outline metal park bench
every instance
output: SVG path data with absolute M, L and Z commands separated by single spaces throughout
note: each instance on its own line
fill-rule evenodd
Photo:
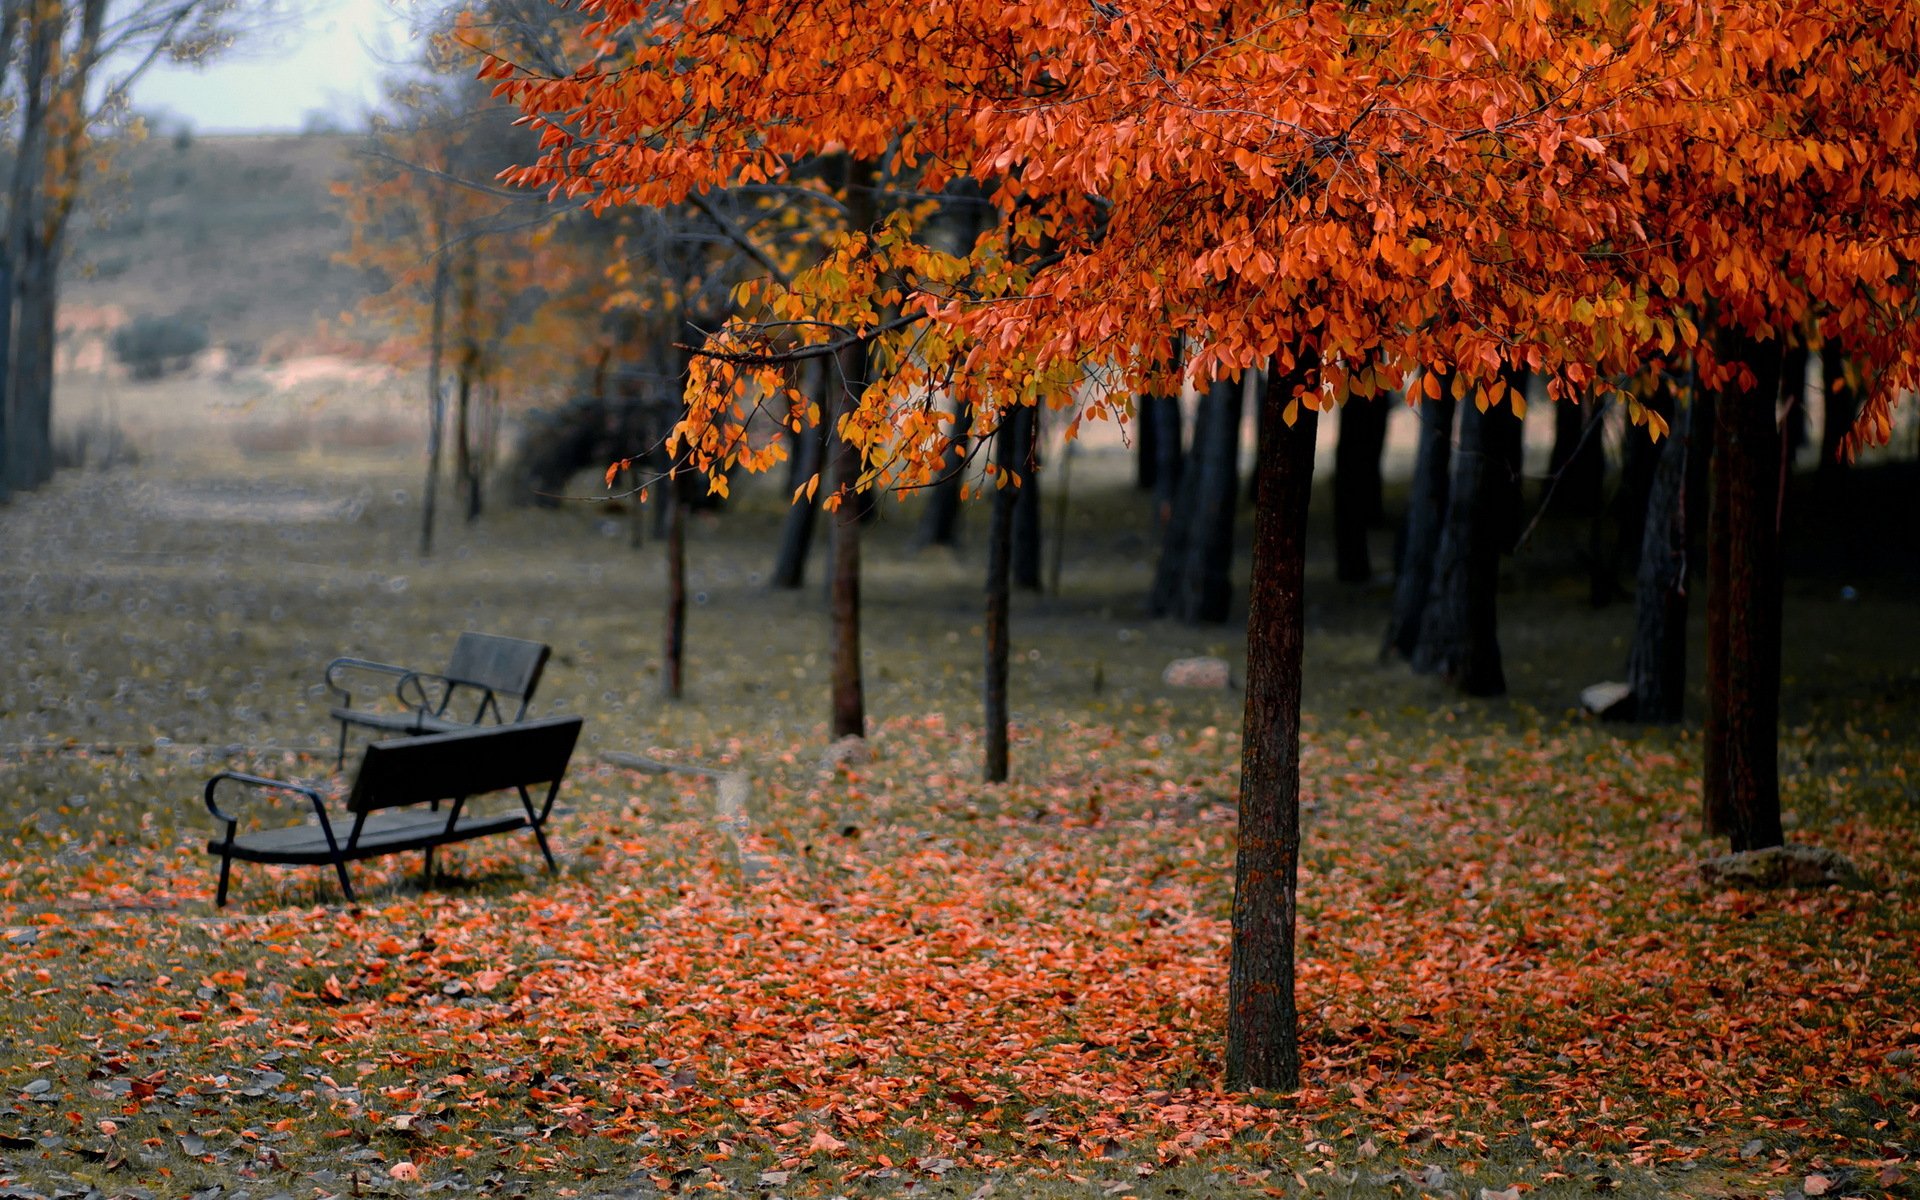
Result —
M 208 852 L 221 857 L 216 903 L 225 906 L 233 860 L 284 865 L 332 865 L 348 902 L 355 899 L 346 863 L 382 855 L 424 850 L 426 883 L 430 884 L 436 847 L 524 829 L 531 830 L 550 871 L 558 869 L 543 831 L 582 726 L 581 717 L 569 716 L 369 743 L 336 820 L 320 791 L 308 785 L 231 772 L 217 773 L 204 787 L 207 810 L 224 826 L 224 835 L 207 843 Z M 239 819 L 221 808 L 217 794 L 225 783 L 248 790 L 293 793 L 311 801 L 313 822 L 239 832 Z M 490 812 L 469 811 L 468 801 L 499 792 L 517 792 L 518 805 Z M 537 806 L 530 788 L 546 784 L 545 798 Z
M 343 768 L 350 727 L 359 727 L 390 735 L 415 735 L 523 720 L 550 653 L 549 646 L 528 640 L 469 632 L 460 633 L 444 673 L 434 673 L 352 657 L 335 658 L 326 668 L 325 685 L 341 699 L 329 712 L 340 727 L 336 769 Z M 354 691 L 344 682 L 353 673 L 394 676 L 393 694 L 401 709 L 354 707 Z

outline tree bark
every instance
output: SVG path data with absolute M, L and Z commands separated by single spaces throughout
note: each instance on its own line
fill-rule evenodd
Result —
M 865 498 L 855 491 L 861 470 L 861 453 L 838 428 L 838 418 L 857 408 L 859 389 L 864 386 L 865 351 L 856 345 L 841 354 L 845 378 L 836 391 L 832 484 L 841 500 L 830 521 L 832 566 L 829 604 L 831 628 L 831 726 L 833 738 L 866 735 L 860 639 L 861 512 Z
M 1010 571 L 1013 585 L 1026 591 L 1042 591 L 1042 511 L 1040 482 L 1040 426 L 1038 410 L 1031 405 L 1021 405 L 1009 416 L 1015 428 L 1015 468 L 1021 480 L 1015 499 L 1012 536 Z
M 1234 520 L 1239 498 L 1237 464 L 1240 432 L 1244 414 L 1244 380 L 1237 378 L 1212 383 L 1207 403 L 1212 407 L 1205 444 L 1198 446 L 1197 485 L 1174 614 L 1185 623 L 1222 623 L 1229 618 L 1232 601 L 1231 569 L 1234 551 Z
M 1622 436 L 1620 477 L 1612 502 L 1614 536 L 1610 552 L 1604 559 L 1604 577 L 1594 582 L 1594 607 L 1604 607 L 1625 594 L 1618 583 L 1622 576 L 1637 574 L 1647 512 L 1648 500 L 1659 450 L 1643 428 L 1625 425 Z
M 1505 434 L 1499 422 L 1515 420 L 1504 405 L 1484 411 L 1469 401 L 1461 406 L 1459 448 L 1454 458 L 1446 521 L 1435 559 L 1432 588 L 1422 617 L 1419 640 L 1411 661 L 1416 672 L 1441 674 L 1471 696 L 1500 696 L 1506 689 L 1497 631 L 1497 581 L 1509 496 L 1500 479 Z
M 11 340 L 14 288 L 11 260 L 4 248 L 0 246 L 0 504 L 6 504 L 11 498 L 12 450 L 9 438 L 11 423 L 9 388 L 7 384 L 11 370 Z M 0 44 L 0 52 L 4 52 L 6 44 Z
M 1381 506 L 1382 474 L 1380 465 L 1391 408 L 1387 397 L 1350 398 L 1340 409 L 1333 486 L 1333 516 L 1336 557 L 1336 576 L 1341 582 L 1362 583 L 1372 580 L 1369 530 Z
M 57 265 L 48 246 L 31 239 L 16 282 L 14 329 L 9 382 L 13 407 L 11 476 L 16 487 L 36 489 L 54 474 L 51 437 L 53 362 L 55 344 Z
M 1182 417 L 1180 396 L 1149 396 L 1147 418 L 1155 427 L 1154 509 L 1156 534 L 1163 536 L 1173 516 L 1175 497 L 1181 485 L 1185 458 L 1182 442 Z
M 1222 419 L 1215 390 L 1211 387 L 1201 397 L 1195 413 L 1190 454 L 1185 455 L 1169 500 L 1163 507 L 1161 546 L 1149 601 L 1150 613 L 1156 617 L 1174 615 L 1181 601 L 1201 487 L 1203 448 L 1212 436 L 1211 430 L 1216 422 Z M 1167 479 L 1163 473 L 1161 484 L 1167 487 Z
M 1300 1073 L 1294 963 L 1299 840 L 1300 747 L 1306 539 L 1318 415 L 1302 405 L 1291 427 L 1282 417 L 1297 388 L 1312 383 L 1307 363 L 1285 374 L 1274 364 L 1260 401 L 1265 413 L 1255 468 L 1262 475 L 1256 509 L 1247 639 L 1247 678 L 1229 984 L 1226 1083 L 1231 1090 L 1260 1088 L 1289 1091 L 1299 1087 Z
M 1602 509 L 1606 463 L 1604 441 L 1595 423 L 1604 415 L 1604 405 L 1593 401 L 1578 404 L 1569 398 L 1555 402 L 1555 438 L 1549 461 L 1549 479 L 1546 486 L 1551 489 L 1552 505 L 1559 512 L 1575 517 L 1590 518 Z
M 1849 465 L 1840 455 L 1839 450 L 1858 413 L 1858 397 L 1846 378 L 1844 363 L 1835 346 L 1830 344 L 1821 350 L 1821 372 L 1823 388 L 1823 409 L 1819 458 L 1815 475 L 1815 489 L 1824 507 L 1841 497 L 1843 480 Z
M 1135 410 L 1136 418 L 1131 427 L 1133 435 L 1136 464 L 1135 486 L 1138 491 L 1152 493 L 1156 491 L 1160 460 L 1159 439 L 1160 428 L 1151 415 L 1156 398 L 1150 395 L 1141 395 L 1136 402 Z
M 444 426 L 444 403 L 441 393 L 441 376 L 448 274 L 445 257 L 437 254 L 433 280 L 428 375 L 429 409 L 429 430 L 427 450 L 427 469 L 423 497 L 420 555 L 424 558 L 431 555 Z
M 770 585 L 776 588 L 794 590 L 803 587 L 806 566 L 820 506 L 820 497 L 827 489 L 825 456 L 830 436 L 831 400 L 817 383 L 814 388 L 822 410 L 822 421 L 799 430 L 795 469 L 789 479 L 795 488 L 818 475 L 821 479 L 812 494 L 792 501 L 784 519 Z
M 456 475 L 463 493 L 465 521 L 472 523 L 479 517 L 481 510 L 481 488 L 476 456 L 473 447 L 475 429 L 471 414 L 473 384 L 471 359 L 464 355 L 456 379 L 455 437 Z
M 1451 395 L 1451 373 L 1440 379 L 1441 399 L 1422 399 L 1417 408 L 1420 424 L 1415 466 L 1389 624 L 1382 645 L 1381 658 L 1396 655 L 1410 661 L 1419 645 L 1423 615 L 1432 586 L 1435 562 L 1449 505 L 1453 427 L 1457 403 Z
M 665 563 L 667 574 L 667 599 L 663 629 L 662 691 L 665 699 L 676 701 L 682 699 L 686 616 L 686 569 L 685 565 L 686 521 L 692 473 L 684 469 L 675 469 L 663 487 L 663 499 L 667 512 L 667 526 L 665 542 Z
M 991 504 L 986 582 L 984 698 L 985 764 L 982 778 L 989 783 L 1005 782 L 1009 778 L 1008 689 L 1010 654 L 1010 573 L 1013 526 L 1017 495 L 1006 473 L 1021 470 L 1015 417 L 1022 411 L 1031 411 L 1024 407 L 1005 416 L 995 436 L 996 479 Z
M 1776 524 L 1781 443 L 1775 412 L 1781 381 L 1783 347 L 1777 342 L 1759 343 L 1735 332 L 1721 333 L 1720 360 L 1748 363 L 1757 379 L 1751 390 L 1729 384 L 1716 403 L 1712 502 L 1709 523 L 1708 647 L 1708 706 L 1705 730 L 1704 822 L 1707 833 L 1727 836 L 1736 852 L 1782 844 L 1777 761 L 1782 596 Z
M 1661 724 L 1677 723 L 1682 718 L 1685 700 L 1687 619 L 1688 615 L 1686 509 L 1687 464 L 1693 449 L 1690 441 L 1695 403 L 1688 402 L 1669 414 L 1671 433 L 1661 448 L 1650 491 L 1637 582 L 1635 635 L 1628 654 L 1627 681 L 1633 697 L 1633 714 L 1638 720 Z
M 971 405 L 963 401 L 958 404 L 954 420 L 953 444 L 944 458 L 940 477 L 930 486 L 915 540 L 916 547 L 935 546 L 954 546 L 957 542 L 961 504 L 960 494 L 964 480 L 972 415 Z

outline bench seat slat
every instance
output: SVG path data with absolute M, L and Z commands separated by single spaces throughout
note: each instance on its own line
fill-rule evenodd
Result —
M 447 813 L 393 811 L 370 814 L 354 847 L 344 844 L 350 825 L 336 827 L 341 859 L 354 860 L 447 844 L 516 830 L 529 825 L 524 814 L 513 812 L 483 815 L 462 815 L 450 832 L 447 827 Z M 324 832 L 318 824 L 303 825 L 252 831 L 236 837 L 229 852 L 237 860 L 269 864 L 322 865 L 335 861 L 336 856 L 329 849 Z M 208 850 L 217 854 L 226 849 L 223 841 L 209 840 Z
M 419 711 L 393 712 L 335 707 L 329 711 L 334 720 L 392 733 L 416 734 L 458 731 L 475 727 L 469 723 L 450 719 Z

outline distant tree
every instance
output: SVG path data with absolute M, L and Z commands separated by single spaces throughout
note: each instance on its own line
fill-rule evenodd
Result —
M 230 44 L 242 30 L 276 15 L 275 0 L 0 0 L 0 117 L 9 151 L 4 234 L 0 238 L 0 375 L 0 502 L 14 489 L 34 488 L 48 479 L 54 467 L 51 436 L 58 277 L 68 225 L 100 137 L 125 115 L 128 90 L 152 65 L 164 59 L 197 61 Z

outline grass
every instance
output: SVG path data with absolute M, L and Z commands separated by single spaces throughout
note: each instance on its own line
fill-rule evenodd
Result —
M 444 525 L 434 558 L 416 556 L 416 469 L 396 451 L 303 440 L 246 459 L 192 420 L 156 429 L 137 468 L 67 475 L 0 512 L 9 559 L 0 570 L 0 816 L 13 849 L 0 879 L 0 1185 L 42 1194 L 529 1195 L 641 1196 L 698 1190 L 766 1195 L 1451 1197 L 1782 1196 L 1792 1191 L 1915 1197 L 1920 916 L 1920 648 L 1896 635 L 1916 614 L 1896 570 L 1798 579 L 1790 589 L 1783 766 L 1791 835 L 1839 848 L 1869 871 L 1871 892 L 1711 894 L 1695 880 L 1698 734 L 1598 727 L 1570 711 L 1578 687 L 1619 672 L 1630 611 L 1593 611 L 1550 548 L 1519 562 L 1502 614 L 1512 697 L 1474 704 L 1374 660 L 1384 593 L 1336 586 L 1316 553 L 1310 590 L 1301 974 L 1308 1084 L 1297 1096 L 1231 1097 L 1218 1088 L 1240 694 L 1167 690 L 1159 670 L 1181 654 L 1222 653 L 1243 678 L 1237 627 L 1193 629 L 1145 619 L 1145 511 L 1111 453 L 1077 463 L 1062 593 L 1016 603 L 1015 783 L 978 785 L 979 547 L 912 554 L 910 517 L 893 506 L 871 535 L 865 613 L 873 761 L 826 767 L 824 596 L 765 590 L 777 489 L 758 485 L 693 531 L 688 699 L 658 699 L 660 562 L 601 507 L 493 511 L 477 526 Z M 198 784 L 223 765 L 324 778 L 332 761 L 319 668 L 336 653 L 435 664 L 462 627 L 536 636 L 556 647 L 538 708 L 589 717 L 556 832 L 564 872 L 546 880 L 530 847 L 494 841 L 451 855 L 428 893 L 412 860 L 359 867 L 362 904 L 344 906 L 321 873 L 238 867 L 234 908 L 215 912 Z M 705 775 L 639 776 L 598 759 L 608 749 L 748 774 L 747 824 L 723 820 Z

